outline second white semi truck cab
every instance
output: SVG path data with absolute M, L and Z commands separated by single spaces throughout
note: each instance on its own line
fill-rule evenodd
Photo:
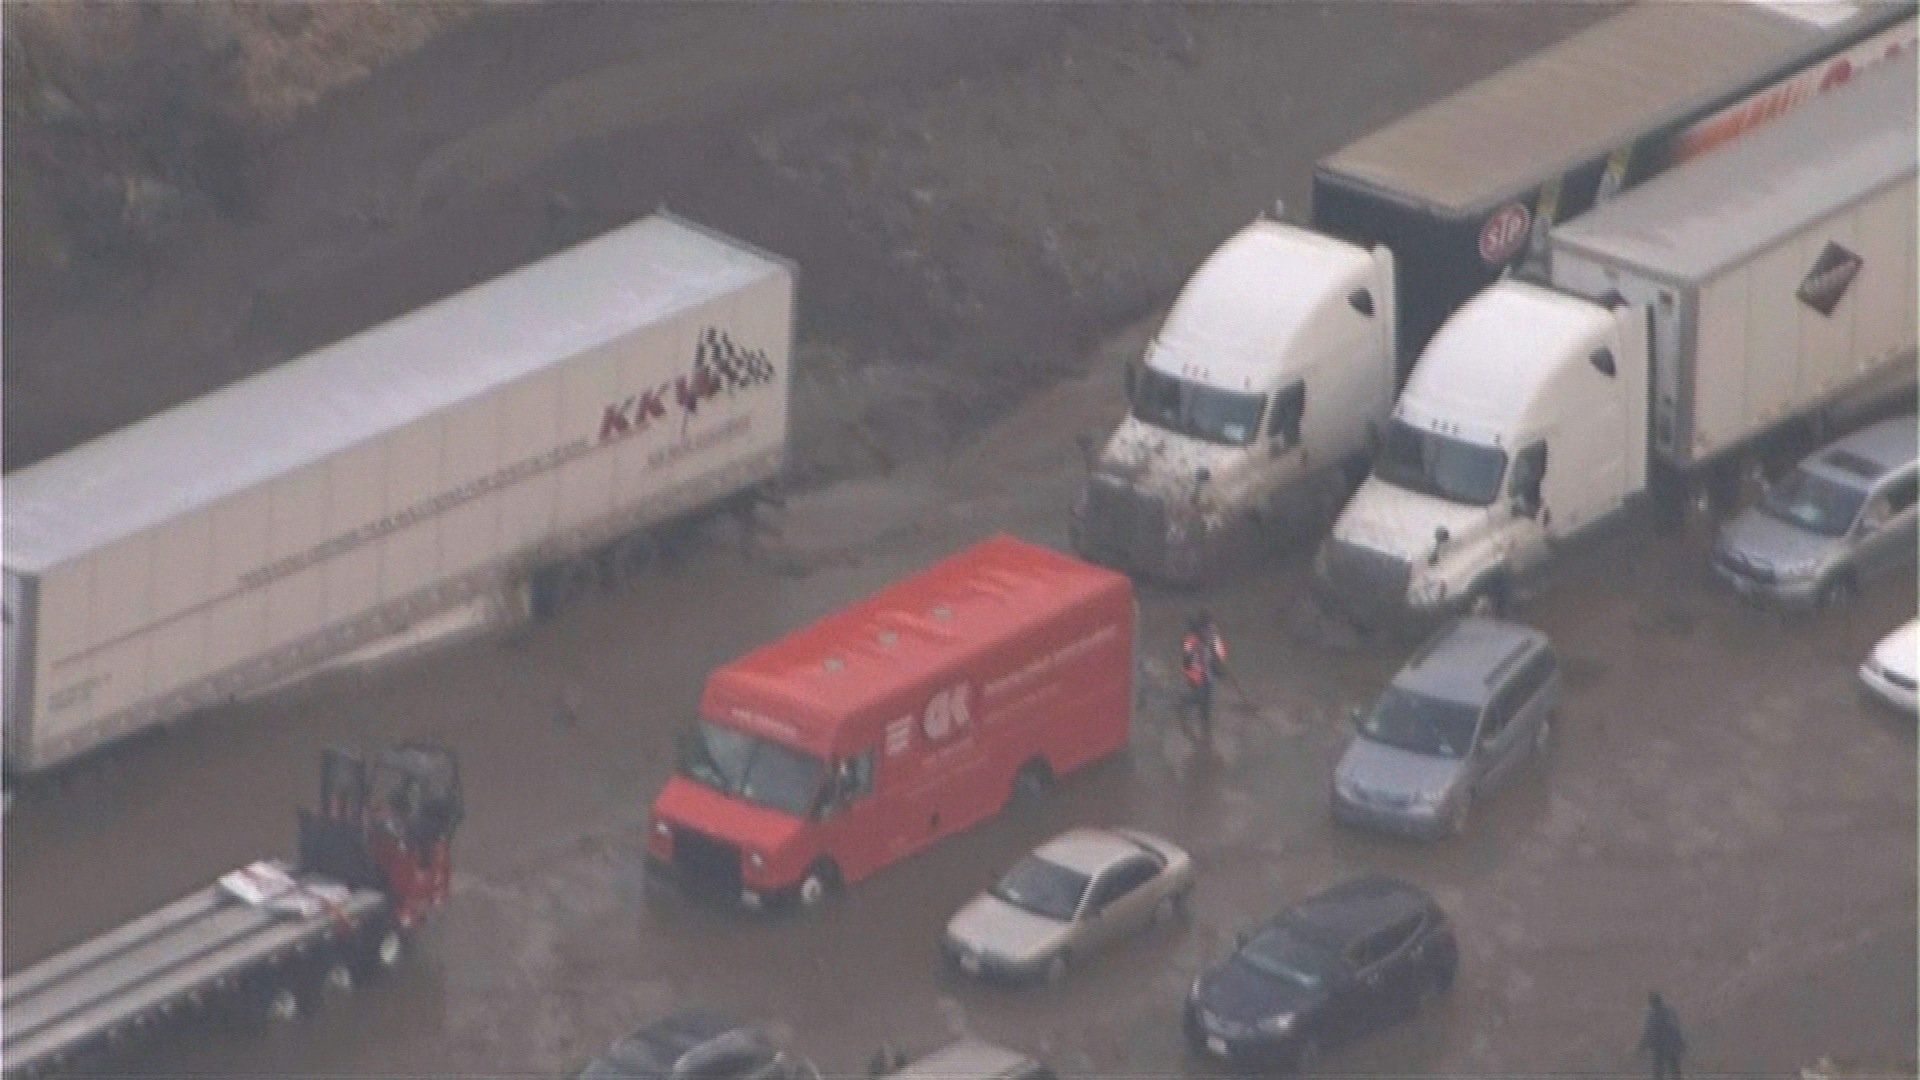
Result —
M 1550 233 L 1547 283 L 1502 279 L 1473 298 L 1445 323 L 1423 352 L 1383 434 L 1372 472 L 1339 517 L 1316 559 L 1315 589 L 1328 605 L 1365 627 L 1392 623 L 1415 628 L 1482 601 L 1497 609 L 1564 542 L 1644 494 L 1666 510 L 1683 512 L 1697 487 L 1733 503 L 1750 468 L 1801 441 L 1896 405 L 1910 407 L 1915 379 L 1915 186 L 1917 173 L 1915 75 L 1910 67 L 1883 64 L 1708 158 L 1674 170 Z
M 1317 556 L 1315 581 L 1344 612 L 1362 624 L 1389 622 L 1421 629 L 1468 608 L 1504 606 L 1516 577 L 1545 557 L 1552 539 L 1611 512 L 1642 487 L 1645 445 L 1645 330 L 1641 315 L 1625 305 L 1612 309 L 1541 286 L 1513 281 L 1496 284 L 1468 303 L 1433 339 L 1386 425 L 1372 473 L 1347 506 Z M 1553 468 L 1557 458 L 1581 463 L 1578 468 Z
M 1326 483 L 1341 496 L 1363 471 L 1368 433 L 1386 419 L 1394 385 L 1394 267 L 1384 246 L 1372 251 L 1276 220 L 1262 219 L 1245 228 L 1206 260 L 1183 289 L 1145 355 L 1127 369 L 1127 414 L 1100 450 L 1089 449 L 1090 476 L 1071 512 L 1073 546 L 1086 557 L 1172 583 L 1196 582 L 1223 549 L 1257 535 L 1256 527 L 1297 507 L 1302 483 Z

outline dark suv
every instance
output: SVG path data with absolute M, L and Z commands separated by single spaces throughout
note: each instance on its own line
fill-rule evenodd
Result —
M 576 1080 L 820 1080 L 820 1072 L 809 1062 L 788 1053 L 764 1032 L 707 1013 L 687 1012 L 656 1021 L 615 1042 L 606 1053 L 576 1074 Z
M 1355 878 L 1300 902 L 1250 932 L 1241 932 L 1235 952 L 1194 981 L 1185 1005 L 1183 1028 L 1193 1050 L 1233 1064 L 1311 1068 L 1321 1051 L 1412 1016 L 1424 1001 L 1452 987 L 1459 954 L 1449 919 L 1428 892 L 1408 882 L 1379 874 Z

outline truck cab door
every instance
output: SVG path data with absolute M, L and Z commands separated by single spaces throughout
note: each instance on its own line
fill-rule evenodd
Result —
M 1507 496 L 1514 537 L 1510 557 L 1517 577 L 1544 560 L 1547 540 L 1552 534 L 1552 509 L 1544 500 L 1544 482 L 1548 465 L 1548 444 L 1543 440 L 1526 444 L 1515 455 L 1509 469 Z
M 871 750 L 842 759 L 834 766 L 816 814 L 821 851 L 831 857 L 846 875 L 853 877 L 863 876 L 886 861 L 896 838 L 890 834 L 893 826 L 884 821 L 887 815 L 873 814 L 877 753 Z

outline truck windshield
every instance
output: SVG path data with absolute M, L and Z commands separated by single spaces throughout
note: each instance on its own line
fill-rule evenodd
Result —
M 1475 506 L 1488 506 L 1498 495 L 1507 464 L 1506 452 L 1497 447 L 1473 443 L 1414 427 L 1399 419 L 1391 421 L 1375 470 L 1379 479 L 1415 492 Z
M 1390 685 L 1384 692 L 1372 712 L 1361 721 L 1360 730 L 1369 740 L 1424 755 L 1458 759 L 1465 755 L 1470 746 L 1478 720 L 1478 710 L 1472 706 L 1412 693 Z
M 1223 445 L 1242 446 L 1250 444 L 1257 434 L 1263 403 L 1262 395 L 1210 387 L 1142 366 L 1135 387 L 1132 412 L 1136 419 L 1184 435 Z
M 1803 469 L 1795 469 L 1780 483 L 1771 487 L 1762 498 L 1760 506 L 1766 514 L 1789 524 L 1827 536 L 1841 536 L 1851 527 L 1866 496 L 1865 492 Z
M 809 815 L 826 771 L 818 759 L 765 739 L 702 721 L 685 733 L 681 740 L 679 772 L 695 781 L 730 795 L 798 817 Z

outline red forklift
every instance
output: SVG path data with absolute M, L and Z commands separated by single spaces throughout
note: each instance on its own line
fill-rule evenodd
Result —
M 73 1068 L 189 1015 L 215 1010 L 247 1020 L 290 1019 L 304 1012 L 330 989 L 343 990 L 402 961 L 410 935 L 448 900 L 451 882 L 451 844 L 464 813 L 459 764 L 450 749 L 412 742 L 371 754 L 329 748 L 322 758 L 319 807 L 299 811 L 299 862 L 259 859 L 170 904 L 22 970 L 8 973 L 0 1019 L 0 1080 L 14 1080 Z

